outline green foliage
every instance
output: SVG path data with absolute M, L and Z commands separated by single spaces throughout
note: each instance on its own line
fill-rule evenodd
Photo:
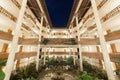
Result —
M 93 80 L 93 78 L 90 74 L 85 71 L 84 71 L 80 77 L 82 80 Z
M 32 77 L 37 78 L 37 74 L 38 74 L 36 70 L 35 64 L 33 63 L 30 64 L 30 65 L 26 67 L 25 72 L 26 77 Z
M 42 60 L 44 60 L 44 57 L 45 57 L 45 60 L 49 60 L 49 58 L 50 57 L 46 56 L 42 56 Z
M 32 63 L 25 68 L 18 68 L 16 69 L 16 73 L 12 74 L 10 80 L 36 80 L 38 76 L 38 71 L 37 73 L 35 65 L 36 64 Z
M 114 56 L 118 59 L 114 61 L 117 65 L 120 65 L 120 56 Z
M 54 64 L 54 62 L 55 62 L 53 57 L 52 57 L 48 59 L 48 64 Z
M 48 60 L 49 60 L 49 57 L 47 55 L 45 59 Z
M 4 80 L 5 76 L 4 72 L 1 70 L 2 66 L 5 66 L 7 61 L 7 58 L 3 58 L 1 59 L 0 60 L 0 80 Z
M 103 70 L 89 64 L 90 63 L 84 62 L 83 67 L 84 65 L 84 71 L 86 71 L 90 73 L 91 73 L 92 76 L 97 77 L 100 79 L 108 80 L 107 77 L 106 72 L 105 74 L 105 70 L 104 72 Z
M 118 57 L 118 60 L 116 62 L 119 66 L 120 64 L 120 57 Z
M 73 57 L 71 56 L 67 58 L 67 64 L 69 65 L 73 65 Z
M 91 76 L 91 74 L 86 72 L 85 70 L 82 74 L 75 78 L 77 79 L 74 80 L 94 80 L 94 78 L 95 77 Z
M 7 61 L 7 58 L 4 58 L 0 59 L 0 67 L 5 66 Z
M 5 76 L 4 72 L 1 70 L 0 71 L 0 80 L 4 80 Z

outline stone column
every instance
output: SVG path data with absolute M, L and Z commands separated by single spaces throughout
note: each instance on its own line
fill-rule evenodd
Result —
M 46 64 L 45 60 L 46 62 L 46 47 L 44 50 L 44 59 L 43 64 L 45 65 Z
M 103 55 L 104 63 L 105 63 L 105 67 L 107 74 L 109 80 L 115 80 L 115 76 L 114 76 L 112 68 L 110 59 L 109 54 L 107 50 L 106 42 L 105 39 L 102 28 L 102 25 L 100 21 L 99 15 L 96 4 L 95 0 L 91 0 L 92 8 L 93 8 L 93 12 L 95 17 L 95 21 L 97 26 L 97 29 L 100 41 L 102 51 Z
M 50 59 L 51 48 L 49 48 L 48 56 Z
M 39 60 L 40 50 L 40 46 L 41 38 L 41 34 L 43 22 L 43 15 L 41 19 L 41 24 L 39 25 L 40 31 L 39 36 L 39 40 L 38 47 L 36 60 L 36 69 L 38 72 L 39 64 Z
M 11 50 L 9 54 L 6 66 L 5 73 L 5 79 L 3 80 L 9 80 L 12 70 L 14 64 L 15 54 L 16 51 L 18 46 L 18 42 L 20 30 L 22 24 L 24 13 L 26 8 L 27 0 L 23 0 L 22 3 L 21 10 L 20 11 L 16 25 L 16 27 L 14 31 L 14 34 L 11 46 Z
M 69 57 L 71 57 L 71 54 L 70 47 L 66 49 L 70 50 L 69 51 Z M 67 52 L 67 51 L 66 50 L 66 52 Z
M 82 53 L 81 49 L 82 51 L 81 46 L 78 42 L 79 53 L 80 59 L 79 57 L 80 67 L 80 71 L 83 71 L 83 63 L 82 57 Z M 76 21 L 77 29 L 78 41 L 79 43 L 80 39 L 79 31 L 78 20 L 78 13 L 76 16 Z
M 75 52 L 73 47 L 73 60 L 75 66 Z

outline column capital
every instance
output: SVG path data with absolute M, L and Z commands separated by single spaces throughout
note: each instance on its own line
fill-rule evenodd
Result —
M 73 22 L 69 25 L 73 27 Z
M 78 13 L 75 13 L 75 18 L 78 17 Z
M 42 18 L 43 17 L 46 15 L 43 13 L 40 14 Z

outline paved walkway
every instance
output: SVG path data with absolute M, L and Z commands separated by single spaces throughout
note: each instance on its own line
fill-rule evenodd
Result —
M 40 76 L 39 80 L 53 80 L 51 78 L 56 76 L 56 73 L 50 70 L 49 70 L 42 72 L 40 75 Z M 71 72 L 66 73 L 65 71 L 64 74 L 62 74 L 62 78 L 63 76 L 64 80 L 75 80 L 73 75 L 71 75 L 72 72 Z M 59 78 L 61 75 L 57 75 Z M 74 74 L 75 73 L 73 73 L 73 74 Z

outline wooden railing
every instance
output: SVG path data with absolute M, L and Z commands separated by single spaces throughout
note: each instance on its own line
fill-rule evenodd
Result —
M 0 39 L 5 40 L 11 41 L 13 39 L 13 35 L 7 32 L 0 31 Z
M 80 38 L 82 39 L 78 42 L 77 40 L 78 39 L 74 39 L 76 43 L 77 43 L 77 42 L 81 44 L 84 45 L 99 45 L 99 43 L 100 43 L 98 38 L 95 39 L 91 38 Z M 30 44 L 28 45 L 33 44 L 31 45 L 35 44 L 35 45 L 41 42 L 38 42 L 38 38 L 24 38 L 26 39 L 19 38 L 19 42 L 17 43 L 22 44 L 27 44 L 25 45 Z M 120 30 L 118 31 L 117 31 L 110 33 L 106 35 L 105 34 L 106 41 L 110 41 L 120 39 Z M 48 38 L 47 38 L 50 42 L 51 43 L 55 44 L 56 43 L 61 43 L 61 44 L 65 42 L 69 44 L 70 41 L 70 44 L 73 44 L 71 43 L 71 39 L 63 38 L 50 38 L 52 39 Z M 13 35 L 8 33 L 9 32 L 6 32 L 0 31 L 0 39 L 5 40 L 11 41 L 13 37 Z
M 25 58 L 30 57 L 36 56 L 37 54 L 37 52 L 17 52 L 15 55 L 15 59 Z M 0 55 L 0 59 L 3 58 L 8 58 L 9 53 L 5 53 L 1 52 Z
M 77 44 L 78 41 L 76 39 L 72 38 L 44 38 L 41 43 L 42 44 L 44 44 L 44 41 L 47 40 L 47 44 Z
M 90 58 L 95 58 L 96 59 L 103 60 L 103 56 L 102 53 L 94 52 L 82 52 L 82 55 Z M 30 57 L 38 55 L 37 54 L 37 52 L 17 52 L 15 55 L 16 60 L 17 59 Z M 112 62 L 118 62 L 116 61 L 120 60 L 120 52 L 116 53 L 110 53 L 109 55 Z M 8 55 L 10 54 L 1 52 L 0 55 L 0 59 L 3 58 L 8 58 Z M 49 54 L 58 54 L 59 55 L 67 54 L 70 52 L 52 52 Z M 76 52 L 75 51 L 75 55 L 78 55 L 80 53 Z M 44 52 L 40 52 L 41 55 L 44 55 Z M 46 54 L 48 54 L 50 53 L 46 52 Z
M 99 39 L 86 38 L 81 38 L 81 40 L 79 42 L 80 44 L 85 45 L 99 45 L 100 44 Z
M 28 45 L 30 44 L 31 46 L 32 44 L 35 45 L 39 44 L 39 40 L 36 38 L 24 38 L 26 39 L 22 39 L 20 40 L 19 38 L 19 44 Z
M 17 52 L 15 55 L 15 59 L 29 58 L 30 57 L 37 56 L 37 52 Z M 94 52 L 82 52 L 82 55 L 85 57 L 94 58 L 99 60 L 103 60 L 103 56 L 102 53 Z M 111 62 L 115 62 L 115 63 L 119 61 L 120 59 L 120 52 L 118 53 L 111 53 L 109 54 L 111 61 Z M 0 52 L 0 59 L 7 58 L 8 58 L 8 55 L 10 54 L 6 53 Z M 68 54 L 68 52 L 52 52 L 49 54 L 55 54 L 59 55 Z M 120 70 L 120 66 L 118 65 L 116 65 L 117 70 L 119 68 Z M 40 55 L 44 55 L 44 52 L 40 52 Z M 75 55 L 78 55 L 80 53 L 76 52 L 75 51 Z M 47 55 L 50 53 L 46 52 Z
M 108 41 L 120 39 L 120 30 L 116 31 L 110 33 L 106 35 L 105 36 L 106 40 Z
M 100 53 L 96 52 L 83 52 L 83 54 L 82 52 L 83 56 L 91 57 L 92 58 L 103 59 L 103 57 L 101 51 Z M 119 58 L 120 60 L 120 52 L 116 53 L 109 53 L 110 58 L 113 59 L 118 59 Z
M 25 11 L 25 15 L 28 19 L 29 18 L 35 23 L 36 23 L 35 18 L 34 18 L 29 14 L 26 12 Z M 17 6 L 20 10 L 21 6 L 17 0 L 11 0 L 15 5 L 16 6 Z

